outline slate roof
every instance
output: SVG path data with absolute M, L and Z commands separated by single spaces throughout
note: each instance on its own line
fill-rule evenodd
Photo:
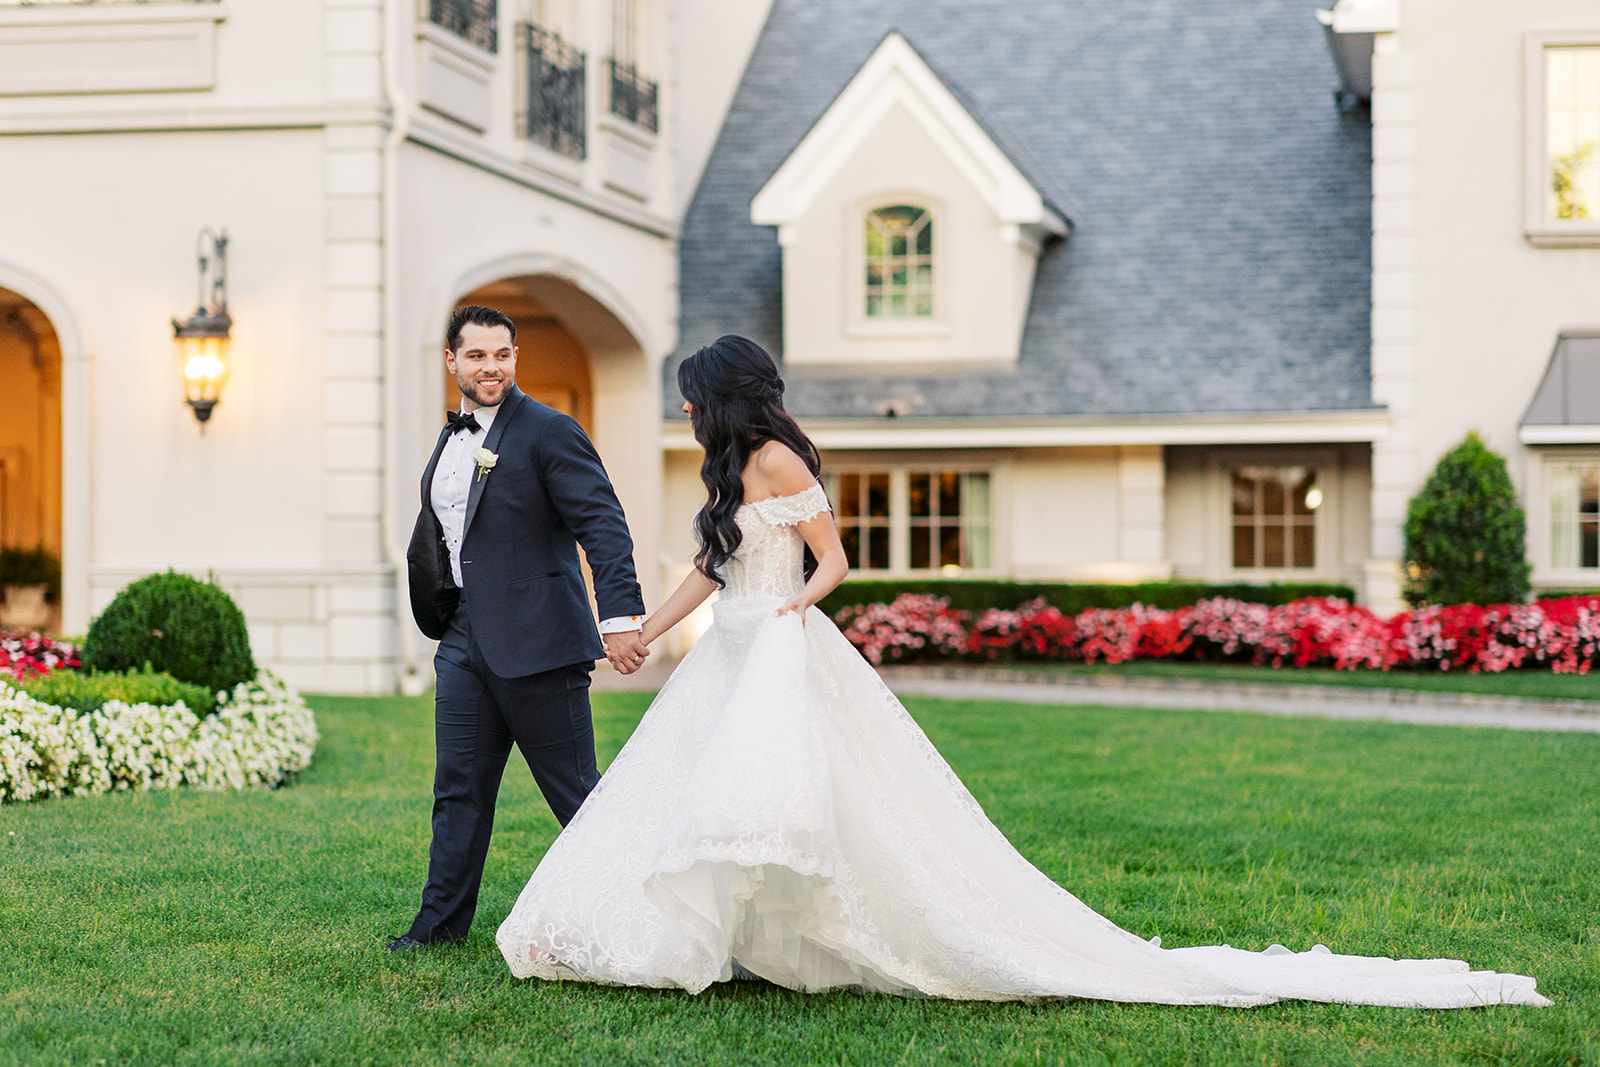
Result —
M 1011 373 L 789 377 L 786 407 L 802 417 L 874 417 L 888 403 L 913 416 L 1139 416 L 1370 408 L 1370 118 L 1364 111 L 1342 116 L 1332 98 L 1339 81 L 1314 13 L 1319 0 L 1028 0 L 776 0 L 684 222 L 680 245 L 680 346 L 665 368 L 664 413 L 677 414 L 676 362 L 723 333 L 742 333 L 782 356 L 781 258 L 775 230 L 749 222 L 750 202 L 890 30 L 899 30 L 999 140 L 1076 226 L 1069 242 L 1051 244 L 1041 256 L 1017 370 Z

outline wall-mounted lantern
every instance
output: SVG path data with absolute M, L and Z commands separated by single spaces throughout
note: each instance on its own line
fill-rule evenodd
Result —
M 204 227 L 197 238 L 197 258 L 199 297 L 197 310 L 186 320 L 173 319 L 174 338 L 184 380 L 185 396 L 203 430 L 218 402 L 229 373 L 228 348 L 232 321 L 227 309 L 226 270 L 227 235 L 225 229 L 219 234 Z

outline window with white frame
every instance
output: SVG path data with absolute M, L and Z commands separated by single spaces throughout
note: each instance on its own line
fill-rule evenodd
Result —
M 993 567 L 991 483 L 989 471 L 916 468 L 833 472 L 825 480 L 851 570 L 957 573 L 966 570 L 986 570 Z
M 1600 569 L 1600 458 L 1552 462 L 1547 466 L 1551 527 L 1551 566 L 1556 569 Z
M 1548 247 L 1600 245 L 1600 26 L 1579 31 L 1541 31 L 1528 34 L 1525 40 L 1526 54 L 1525 120 L 1527 131 L 1525 162 L 1525 233 L 1531 244 Z
M 931 318 L 933 314 L 933 219 L 931 210 L 920 206 L 902 204 L 878 208 L 867 213 L 865 224 L 865 315 L 871 319 Z
M 1600 220 L 1600 43 L 1588 46 L 1547 47 L 1545 51 L 1545 129 L 1546 220 Z
M 1232 561 L 1234 569 L 1310 569 L 1316 566 L 1316 513 L 1324 497 L 1318 485 L 1316 470 L 1307 466 L 1237 466 L 1231 472 Z

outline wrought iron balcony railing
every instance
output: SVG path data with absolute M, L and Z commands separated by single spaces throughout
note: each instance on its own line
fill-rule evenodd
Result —
M 612 113 L 628 120 L 652 132 L 656 132 L 658 128 L 657 108 L 658 84 L 643 77 L 635 66 L 612 59 L 608 60 L 610 75 L 610 109 Z
M 532 24 L 521 24 L 519 30 L 525 61 L 526 94 L 520 132 L 528 140 L 575 159 L 583 159 L 586 154 L 586 112 L 585 107 L 586 55 L 557 35 Z
M 429 0 L 428 16 L 429 21 L 490 52 L 498 52 L 497 0 Z

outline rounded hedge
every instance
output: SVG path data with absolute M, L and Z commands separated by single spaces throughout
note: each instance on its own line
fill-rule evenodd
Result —
M 1430 604 L 1496 604 L 1525 602 L 1530 590 L 1530 566 L 1526 558 L 1524 513 L 1518 502 L 1504 458 L 1491 450 L 1477 433 L 1470 431 L 1461 443 L 1442 456 L 1424 485 L 1409 503 L 1403 531 L 1406 571 L 1402 594 L 1412 608 Z
M 84 669 L 112 672 L 142 669 L 147 663 L 152 669 L 215 692 L 232 690 L 238 684 L 252 680 L 256 674 L 243 614 L 227 593 L 215 585 L 170 571 L 141 578 L 127 586 L 91 624 L 80 655 Z

